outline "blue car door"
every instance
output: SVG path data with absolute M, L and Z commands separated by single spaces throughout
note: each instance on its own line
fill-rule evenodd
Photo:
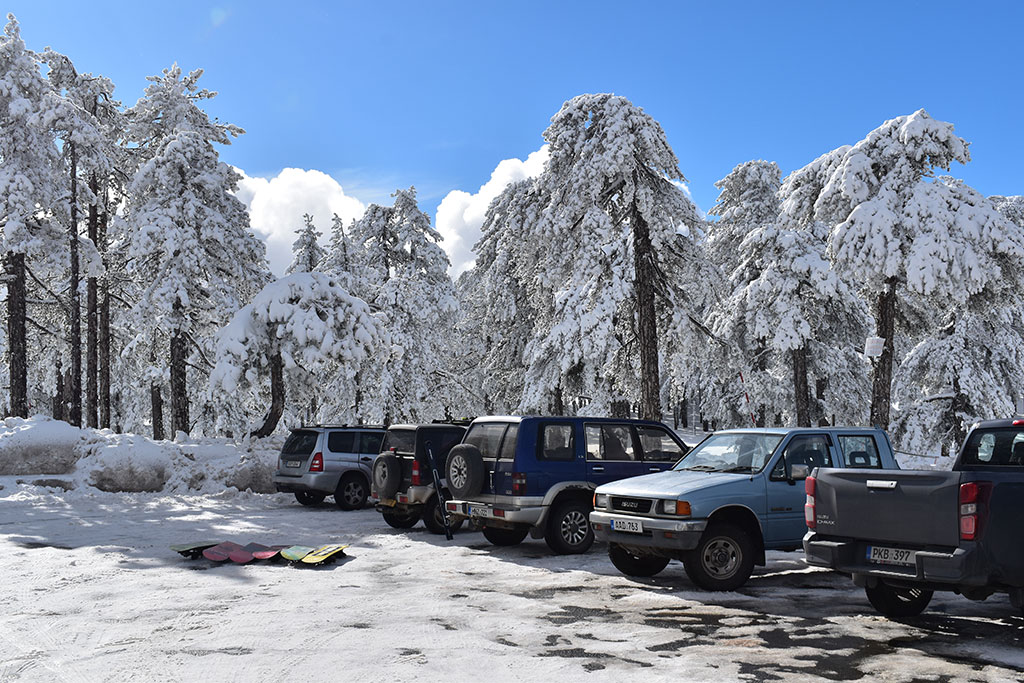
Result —
M 636 473 L 641 474 L 664 471 L 670 469 L 685 453 L 685 446 L 674 438 L 665 427 L 649 425 L 637 425 L 635 429 L 638 441 L 641 447 L 643 463 L 642 471 Z
M 632 425 L 615 423 L 588 423 L 584 425 L 587 465 L 587 480 L 593 484 L 598 485 L 645 473 L 639 447 L 635 440 Z
M 804 517 L 805 489 L 803 481 L 790 481 L 787 468 L 797 463 L 808 465 L 812 471 L 814 467 L 831 467 L 834 461 L 831 439 L 827 433 L 810 433 L 804 432 L 792 436 L 781 448 L 770 468 L 766 484 L 766 545 L 773 547 L 798 545 L 807 530 Z

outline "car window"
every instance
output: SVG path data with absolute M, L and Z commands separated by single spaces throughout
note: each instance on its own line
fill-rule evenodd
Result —
M 986 465 L 1020 467 L 1024 465 L 1024 427 L 1014 427 L 979 429 L 974 430 L 967 439 L 961 459 L 961 465 Z
M 457 429 L 419 428 L 416 433 L 416 458 L 424 461 L 426 457 L 426 443 L 430 442 L 433 454 L 440 464 L 444 461 L 452 447 L 462 441 L 465 430 Z
M 506 433 L 501 448 L 500 459 L 506 460 L 512 460 L 515 456 L 519 426 L 518 424 L 510 424 Z
M 484 458 L 496 459 L 501 443 L 502 438 L 508 425 L 504 423 L 479 423 L 472 426 L 466 436 L 464 443 L 475 445 L 480 451 Z
M 393 449 L 398 452 L 408 453 L 412 453 L 414 449 L 415 433 L 413 429 L 406 428 L 404 429 L 388 429 L 384 437 L 380 452 L 387 452 Z
M 839 435 L 838 441 L 845 460 L 846 466 L 852 468 L 869 468 L 882 469 L 882 464 L 873 435 Z
M 375 454 L 380 452 L 383 436 L 380 432 L 360 432 L 358 453 L 365 454 Z
M 668 432 L 664 429 L 648 426 L 637 426 L 637 432 L 639 437 L 644 460 L 650 461 L 673 462 L 682 457 L 684 450 Z
M 672 469 L 679 471 L 688 470 L 745 473 L 759 472 L 768 464 L 784 436 L 777 434 L 752 432 L 726 432 L 711 435 L 687 453 Z
M 308 455 L 312 453 L 316 446 L 319 434 L 315 431 L 305 430 L 297 430 L 292 432 L 286 441 L 282 449 L 282 455 Z
M 795 464 L 806 464 L 812 470 L 816 467 L 832 467 L 832 461 L 828 446 L 828 441 L 824 435 L 798 435 L 791 440 L 784 450 L 783 455 L 779 460 L 770 475 L 772 479 L 785 479 L 787 475 L 785 469 L 787 462 L 790 467 Z
M 632 461 L 637 459 L 633 441 L 632 430 L 628 425 L 585 425 L 585 433 L 588 459 L 597 460 L 620 461 Z
M 328 450 L 335 453 L 352 453 L 356 452 L 356 440 L 357 432 L 330 432 L 328 435 Z
M 541 426 L 541 440 L 538 458 L 543 460 L 560 461 L 571 461 L 575 458 L 573 424 L 548 423 Z

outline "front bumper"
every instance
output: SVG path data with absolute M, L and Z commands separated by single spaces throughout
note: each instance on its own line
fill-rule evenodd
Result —
M 537 525 L 543 516 L 544 506 L 523 506 L 495 503 L 468 501 L 452 500 L 446 502 L 446 508 L 449 514 L 461 518 L 476 520 L 484 524 L 490 521 L 494 523 Z
M 944 586 L 951 590 L 957 586 L 978 587 L 987 585 L 990 580 L 974 544 L 956 548 L 950 551 L 915 550 L 915 566 L 896 566 L 871 563 L 867 562 L 867 548 L 871 543 L 859 540 L 822 538 L 814 532 L 808 532 L 803 541 L 806 561 L 811 565 L 825 567 L 852 575 L 857 584 L 862 584 L 867 577 L 879 578 L 890 582 Z M 902 544 L 885 542 L 876 545 L 897 546 Z
M 632 548 L 652 548 L 662 550 L 669 554 L 680 551 L 687 551 L 696 548 L 707 525 L 707 520 L 672 519 L 619 514 L 596 510 L 590 513 L 590 520 L 596 539 Z M 639 521 L 643 530 L 639 533 L 612 530 L 611 525 L 612 518 Z
M 340 479 L 341 473 L 333 472 L 311 473 L 307 472 L 297 476 L 284 474 L 279 470 L 273 474 L 273 482 L 278 492 L 287 492 L 291 493 L 300 492 L 315 493 L 327 495 L 333 495 Z

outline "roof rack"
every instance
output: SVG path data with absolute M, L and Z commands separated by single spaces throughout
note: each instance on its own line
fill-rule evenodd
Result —
M 476 418 L 472 417 L 462 417 L 460 418 L 438 419 L 432 420 L 431 424 L 449 424 L 463 426 L 467 426 Z
M 360 429 L 364 428 L 375 429 L 385 429 L 384 425 L 372 424 L 322 423 L 309 424 L 303 423 L 299 426 L 292 429 L 317 428 L 349 428 Z

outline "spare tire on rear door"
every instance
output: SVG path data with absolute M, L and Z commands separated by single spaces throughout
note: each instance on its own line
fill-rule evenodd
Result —
M 478 494 L 483 488 L 486 472 L 481 453 L 475 444 L 459 444 L 452 448 L 447 458 L 445 470 L 448 488 L 455 498 L 470 498 Z
M 376 458 L 372 466 L 373 484 L 378 496 L 382 499 L 389 499 L 394 498 L 401 484 L 402 472 L 402 463 L 399 457 L 390 453 L 383 453 Z

